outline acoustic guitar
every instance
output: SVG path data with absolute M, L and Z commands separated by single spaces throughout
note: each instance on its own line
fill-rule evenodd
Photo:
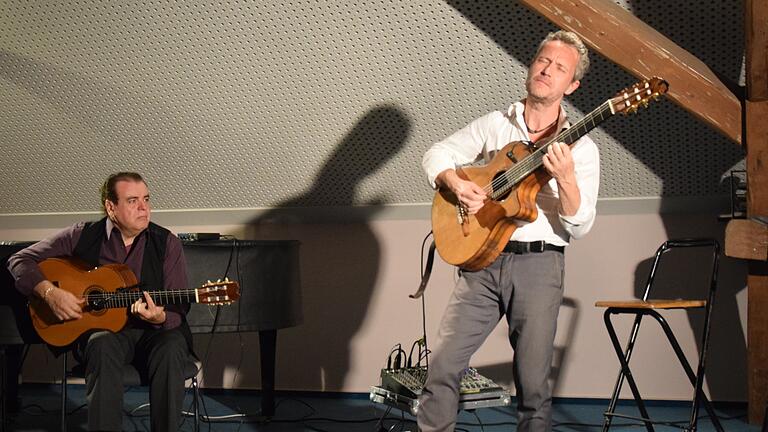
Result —
M 78 297 L 86 300 L 82 308 L 82 317 L 74 320 L 61 321 L 53 313 L 45 301 L 36 297 L 30 298 L 29 307 L 33 326 L 41 338 L 47 343 L 54 346 L 67 346 L 88 331 L 99 330 L 120 331 L 128 321 L 128 307 L 139 299 L 144 299 L 136 278 L 128 266 L 121 264 L 108 264 L 94 268 L 74 259 L 60 258 L 50 258 L 39 263 L 40 270 L 47 280 Z M 238 282 L 228 280 L 208 282 L 195 289 L 146 291 L 157 305 L 197 303 L 212 305 L 225 305 L 236 301 L 240 295 Z
M 459 167 L 455 170 L 460 178 L 471 181 L 485 189 L 488 198 L 483 207 L 475 215 L 470 215 L 452 192 L 446 189 L 439 189 L 434 196 L 431 217 L 435 243 L 440 256 L 448 263 L 469 270 L 479 270 L 491 264 L 503 250 L 517 226 L 516 220 L 533 221 L 537 218 L 536 197 L 541 187 L 552 178 L 543 166 L 543 158 L 552 143 L 561 142 L 570 145 L 605 120 L 616 114 L 627 114 L 635 112 L 640 105 L 646 106 L 650 100 L 656 99 L 668 90 L 668 83 L 660 78 L 654 77 L 622 90 L 579 121 L 543 144 L 519 141 L 509 143 L 500 150 L 487 165 Z

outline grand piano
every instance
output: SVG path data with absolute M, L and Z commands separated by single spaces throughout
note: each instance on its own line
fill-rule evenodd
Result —
M 184 242 L 184 250 L 188 265 L 188 276 L 190 287 L 199 286 L 208 280 L 229 278 L 240 282 L 241 296 L 236 304 L 212 308 L 194 303 L 187 317 L 192 332 L 198 334 L 236 332 L 258 332 L 260 344 L 262 391 L 261 416 L 268 417 L 274 415 L 275 359 L 277 330 L 299 325 L 303 322 L 299 269 L 299 242 L 295 240 L 232 240 Z M 26 299 L 16 291 L 6 265 L 8 256 L 33 243 L 29 242 L 0 242 L 0 313 L 0 355 L 1 365 L 0 412 L 2 424 L 5 425 L 7 409 L 17 401 L 17 379 L 20 369 L 21 350 L 25 344 L 42 343 L 35 333 L 26 308 Z

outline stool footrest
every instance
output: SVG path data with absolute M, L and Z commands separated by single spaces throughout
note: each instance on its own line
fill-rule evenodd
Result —
M 617 413 L 604 412 L 604 416 L 618 417 L 626 419 L 639 421 L 645 423 L 657 424 L 662 425 L 674 427 L 682 429 L 688 429 L 688 425 L 686 420 L 676 421 L 678 422 L 663 421 L 655 420 L 643 417 L 638 416 L 634 416 Z M 686 423 L 685 425 L 681 425 L 680 423 Z

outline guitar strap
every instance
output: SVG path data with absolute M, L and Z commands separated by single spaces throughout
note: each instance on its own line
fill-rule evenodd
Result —
M 422 276 L 421 282 L 417 290 L 414 294 L 409 295 L 410 298 L 415 299 L 420 298 L 423 294 L 425 290 L 431 275 L 432 269 L 434 262 L 434 258 L 436 246 L 433 240 L 429 249 L 427 261 L 425 270 Z

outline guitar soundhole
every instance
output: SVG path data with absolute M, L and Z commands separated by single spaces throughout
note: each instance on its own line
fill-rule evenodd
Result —
M 110 297 L 102 287 L 98 286 L 91 286 L 83 293 L 86 300 L 86 304 L 83 310 L 94 314 L 98 315 L 106 313 L 107 308 L 107 303 Z

